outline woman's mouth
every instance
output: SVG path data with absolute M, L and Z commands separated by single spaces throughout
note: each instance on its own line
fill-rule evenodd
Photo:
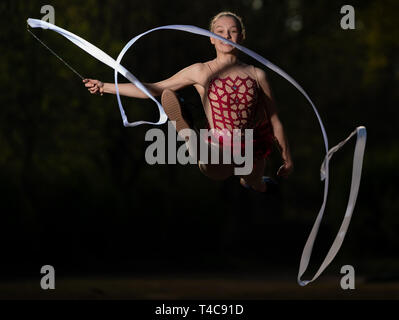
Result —
M 232 45 L 228 43 L 222 42 L 222 44 L 223 46 L 232 47 Z

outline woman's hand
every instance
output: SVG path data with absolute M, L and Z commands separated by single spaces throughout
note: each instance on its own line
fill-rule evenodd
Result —
M 293 168 L 293 164 L 291 160 L 287 160 L 289 161 L 284 161 L 283 165 L 280 167 L 277 173 L 277 176 L 285 178 L 287 178 L 290 173 L 292 173 L 294 166 Z
M 92 94 L 99 94 L 102 96 L 104 92 L 104 83 L 98 80 L 90 79 L 85 79 L 84 78 L 83 83 L 85 83 L 85 87 L 87 87 L 89 92 Z

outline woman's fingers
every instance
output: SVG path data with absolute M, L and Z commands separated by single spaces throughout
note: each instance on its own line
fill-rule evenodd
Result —
M 277 176 L 279 176 L 285 178 L 287 178 L 292 172 L 293 170 L 293 166 L 290 162 L 289 164 L 285 163 L 278 169 Z
M 83 79 L 82 82 L 87 84 L 88 83 L 92 83 L 96 81 L 97 80 L 87 78 L 85 79 Z
M 92 87 L 96 85 L 94 81 L 90 79 L 87 79 L 87 81 L 85 81 L 85 86 L 88 87 Z
M 103 90 L 100 89 L 102 88 L 100 88 L 96 86 L 97 87 L 89 88 L 88 91 L 92 94 L 98 94 L 103 95 Z
M 99 80 L 89 79 L 83 79 L 82 82 L 86 84 L 85 85 L 86 87 L 100 84 L 100 81 Z
M 83 79 L 82 81 L 88 89 L 88 91 L 92 94 L 98 94 L 103 95 L 103 86 L 101 81 L 92 79 Z
M 278 170 L 277 175 L 278 176 L 285 178 L 287 177 L 289 173 L 285 165 L 286 164 L 282 165 Z
M 100 88 L 99 87 L 99 86 L 95 84 L 86 84 L 84 85 L 90 89 Z

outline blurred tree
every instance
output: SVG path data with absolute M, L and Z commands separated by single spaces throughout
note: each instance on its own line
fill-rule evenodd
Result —
M 55 257 L 66 263 L 67 259 L 130 259 L 133 251 L 141 258 L 153 258 L 155 252 L 166 259 L 170 248 L 178 252 L 190 245 L 204 254 L 212 254 L 247 243 L 256 257 L 264 246 L 264 241 L 286 228 L 298 244 L 293 248 L 290 238 L 280 245 L 291 249 L 293 255 L 301 253 L 303 239 L 315 216 L 322 198 L 318 169 L 323 157 L 323 145 L 318 124 L 306 101 L 293 87 L 267 70 L 294 155 L 296 171 L 288 182 L 282 185 L 282 198 L 272 202 L 246 195 L 233 178 L 223 183 L 210 181 L 201 175 L 195 166 L 149 166 L 144 159 L 146 126 L 131 129 L 123 128 L 114 96 L 89 96 L 78 78 L 27 33 L 25 22 L 28 17 L 40 18 L 41 1 L 9 1 L 0 2 L 0 12 L 8 18 L 0 21 L 0 35 L 3 45 L 0 54 L 0 159 L 1 199 L 3 204 L 1 230 L 2 243 L 13 243 L 3 250 L 12 265 L 16 261 L 41 261 L 43 246 L 47 246 Z M 341 1 L 268 0 L 200 1 L 89 1 L 54 1 L 56 24 L 83 37 L 114 57 L 132 37 L 153 27 L 169 24 L 191 24 L 206 28 L 211 17 L 222 10 L 232 10 L 243 16 L 248 35 L 245 45 L 266 57 L 293 76 L 306 90 L 318 106 L 329 135 L 331 146 L 345 137 L 356 125 L 365 124 L 369 133 L 361 190 L 351 231 L 357 236 L 351 239 L 350 253 L 362 257 L 358 249 L 367 243 L 370 249 L 366 254 L 370 256 L 381 254 L 381 247 L 387 248 L 384 254 L 395 256 L 399 243 L 397 232 L 399 204 L 395 197 L 399 151 L 394 133 L 396 128 L 399 66 L 397 50 L 399 33 L 397 20 L 398 2 L 393 0 L 376 1 L 352 1 L 356 14 L 356 30 L 342 30 L 339 25 Z M 208 39 L 172 31 L 162 31 L 143 38 L 125 56 L 122 63 L 142 81 L 159 81 L 191 63 L 212 59 L 214 54 Z M 54 32 L 34 30 L 49 46 L 85 76 L 111 82 L 114 72 Z M 332 161 L 333 176 L 328 211 L 334 213 L 326 218 L 327 237 L 333 235 L 345 207 L 351 169 L 351 151 L 349 146 Z M 157 119 L 157 110 L 151 101 L 123 98 L 129 119 Z M 228 200 L 233 196 L 244 198 L 242 205 L 232 206 Z M 269 173 L 278 168 L 279 158 L 275 152 Z M 199 100 L 192 91 L 184 91 L 194 102 Z M 243 61 L 253 63 L 246 56 Z M 218 194 L 225 194 L 221 202 Z M 136 245 L 145 242 L 141 249 Z M 277 228 L 267 228 L 271 223 Z

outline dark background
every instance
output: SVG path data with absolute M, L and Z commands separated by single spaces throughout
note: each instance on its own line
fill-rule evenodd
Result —
M 48 3 L 55 7 L 55 24 L 84 38 L 115 58 L 130 39 L 149 29 L 166 24 L 191 24 L 207 29 L 210 18 L 222 10 L 230 10 L 243 16 L 247 31 L 245 45 L 279 66 L 299 82 L 316 104 L 327 131 L 331 148 L 359 125 L 367 126 L 368 135 L 361 186 L 351 225 L 341 251 L 326 272 L 337 275 L 342 265 L 349 264 L 367 280 L 397 281 L 399 277 L 399 202 L 397 194 L 399 151 L 397 140 L 399 58 L 398 47 L 399 27 L 397 21 L 398 1 L 268 1 L 264 0 L 204 1 L 89 1 L 1 1 L 0 114 L 0 231 L 1 256 L 0 275 L 4 282 L 38 277 L 41 265 L 52 264 L 60 276 L 95 275 L 235 274 L 285 274 L 294 283 L 302 250 L 321 204 L 324 183 L 319 179 L 319 169 L 324 157 L 324 147 L 318 122 L 309 104 L 293 86 L 268 69 L 268 75 L 291 147 L 295 168 L 293 175 L 281 184 L 281 191 L 277 196 L 267 197 L 247 191 L 240 186 L 235 176 L 221 183 L 209 180 L 193 165 L 148 165 L 145 161 L 145 133 L 153 126 L 123 127 L 115 95 L 94 96 L 89 94 L 78 77 L 42 46 L 26 30 L 26 18 L 42 18 L 40 7 Z M 185 66 L 214 58 L 214 51 L 207 38 L 176 31 L 159 31 L 141 39 L 123 58 L 122 64 L 143 82 L 155 82 L 170 76 Z M 335 155 L 332 161 L 329 200 L 307 278 L 315 271 L 334 239 L 344 214 L 349 194 L 354 141 Z M 93 58 L 55 32 L 35 29 L 36 34 L 84 76 L 113 83 L 113 70 Z M 158 116 L 156 105 L 149 101 L 124 97 L 123 101 L 129 120 L 156 120 Z M 355 7 L 356 30 L 342 30 L 340 8 L 347 3 Z M 275 149 L 266 173 L 273 176 L 280 165 L 279 153 Z M 191 102 L 200 103 L 191 87 L 180 92 Z M 243 61 L 257 65 L 255 61 L 243 56 Z

